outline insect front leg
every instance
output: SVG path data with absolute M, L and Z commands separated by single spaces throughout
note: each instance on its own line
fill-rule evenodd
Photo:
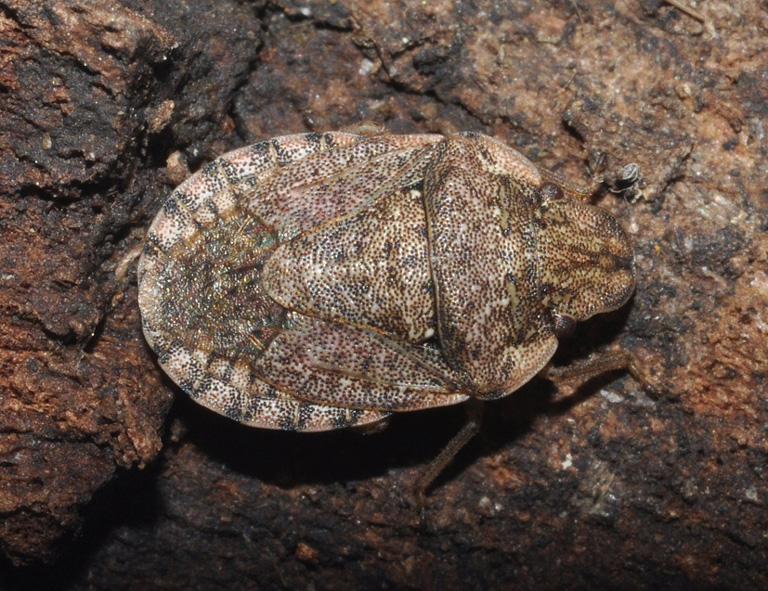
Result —
M 620 370 L 627 371 L 640 386 L 652 397 L 658 398 L 660 394 L 659 390 L 650 382 L 639 368 L 634 355 L 628 351 L 621 349 L 617 351 L 595 355 L 585 360 L 576 362 L 564 367 L 555 367 L 549 364 L 540 372 L 540 376 L 555 382 L 576 378 L 580 378 L 582 382 L 608 372 Z

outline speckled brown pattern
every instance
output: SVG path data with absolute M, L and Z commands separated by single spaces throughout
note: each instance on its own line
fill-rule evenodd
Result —
M 328 133 L 280 137 L 231 152 L 212 162 L 174 191 L 152 223 L 138 270 L 139 298 L 145 335 L 169 376 L 201 404 L 240 422 L 259 427 L 314 431 L 379 422 L 393 412 L 449 405 L 473 398 L 490 399 L 510 394 L 537 374 L 555 353 L 558 326 L 620 307 L 634 290 L 634 259 L 628 237 L 610 213 L 582 202 L 583 193 L 554 185 L 527 158 L 489 137 L 470 133 L 450 136 Z

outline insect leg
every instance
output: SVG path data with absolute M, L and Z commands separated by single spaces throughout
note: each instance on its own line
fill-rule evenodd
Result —
M 475 437 L 480 430 L 484 406 L 482 400 L 470 399 L 466 404 L 467 420 L 461 428 L 435 458 L 429 464 L 423 471 L 415 483 L 415 493 L 419 507 L 425 506 L 426 492 L 437 478 L 465 445 Z
M 627 371 L 638 384 L 652 397 L 659 397 L 659 389 L 652 385 L 639 368 L 633 355 L 628 351 L 622 349 L 617 351 L 594 356 L 582 361 L 576 362 L 564 367 L 556 367 L 549 365 L 541 372 L 540 376 L 555 382 L 576 378 L 586 381 L 592 378 L 607 372 L 619 370 Z

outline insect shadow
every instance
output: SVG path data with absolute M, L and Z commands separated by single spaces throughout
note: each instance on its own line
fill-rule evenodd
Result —
M 459 406 L 395 415 L 384 430 L 370 434 L 348 429 L 306 434 L 302 433 L 255 429 L 239 424 L 201 407 L 185 396 L 179 396 L 174 410 L 183 420 L 187 427 L 186 440 L 191 441 L 214 460 L 239 473 L 285 489 L 308 484 L 328 484 L 339 483 L 346 485 L 385 475 L 396 469 L 427 463 L 462 425 L 466 412 Z
M 432 491 L 464 470 L 479 457 L 494 454 L 521 438 L 534 428 L 535 421 L 541 416 L 558 416 L 568 414 L 571 409 L 587 400 L 606 386 L 628 372 L 625 368 L 610 368 L 579 378 L 567 378 L 562 381 L 572 386 L 567 393 L 561 391 L 556 378 L 537 376 L 517 391 L 499 400 L 486 402 L 482 406 L 482 424 L 478 434 L 464 447 L 459 447 L 455 457 L 449 456 L 449 464 L 437 463 L 439 469 L 432 472 L 433 477 L 421 478 L 425 488 L 421 493 Z M 603 355 L 593 353 L 617 340 L 622 329 L 627 324 L 630 306 L 605 315 L 599 320 L 592 319 L 580 324 L 574 336 L 563 339 L 551 362 L 557 369 L 580 365 L 588 358 L 600 362 Z M 639 385 L 648 390 L 655 390 L 644 382 Z M 428 465 L 431 458 L 427 457 L 424 461 Z
M 184 395 L 179 394 L 171 414 L 186 425 L 184 439 L 193 443 L 216 461 L 241 474 L 287 489 L 300 485 L 341 483 L 344 487 L 406 469 L 417 473 L 407 477 L 415 481 L 420 467 L 426 468 L 466 422 L 466 409 L 460 405 L 394 415 L 386 430 L 372 434 L 363 434 L 350 429 L 308 434 L 256 429 L 239 424 L 203 408 Z M 497 452 L 529 433 L 538 417 L 561 415 L 592 396 L 620 374 L 612 370 L 586 380 L 569 396 L 559 396 L 557 384 L 538 377 L 507 397 L 484 404 L 483 426 L 479 435 L 469 442 L 428 486 L 431 492 L 459 474 L 480 457 Z M 627 311 L 623 309 L 580 325 L 574 337 L 564 340 L 555 357 L 556 365 L 566 365 L 615 340 L 626 321 Z

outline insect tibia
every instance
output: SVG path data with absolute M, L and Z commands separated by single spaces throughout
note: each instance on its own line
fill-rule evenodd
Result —
M 613 371 L 627 371 L 644 391 L 653 398 L 658 398 L 660 394 L 659 390 L 650 382 L 639 368 L 633 355 L 628 351 L 621 349 L 617 351 L 594 355 L 585 360 L 575 362 L 567 366 L 557 367 L 550 365 L 546 366 L 539 375 L 556 383 L 562 381 L 577 378 L 585 382 L 597 376 Z
M 421 473 L 414 486 L 414 493 L 419 507 L 424 507 L 428 490 L 438 477 L 453 460 L 458 453 L 475 437 L 480 430 L 484 407 L 484 403 L 478 400 L 472 399 L 465 404 L 467 415 L 466 422 L 442 450 Z
M 612 193 L 621 193 L 633 201 L 642 196 L 642 192 L 639 186 L 641 182 L 641 173 L 639 165 L 633 162 L 622 166 L 613 172 L 607 171 L 608 161 L 606 153 L 599 153 L 590 156 L 588 165 L 591 175 L 591 182 L 585 186 L 578 185 L 565 180 L 558 174 L 550 171 L 542 170 L 541 172 L 543 179 L 546 183 L 553 183 L 559 186 L 568 198 L 588 202 L 597 193 L 601 186 L 605 186 Z

